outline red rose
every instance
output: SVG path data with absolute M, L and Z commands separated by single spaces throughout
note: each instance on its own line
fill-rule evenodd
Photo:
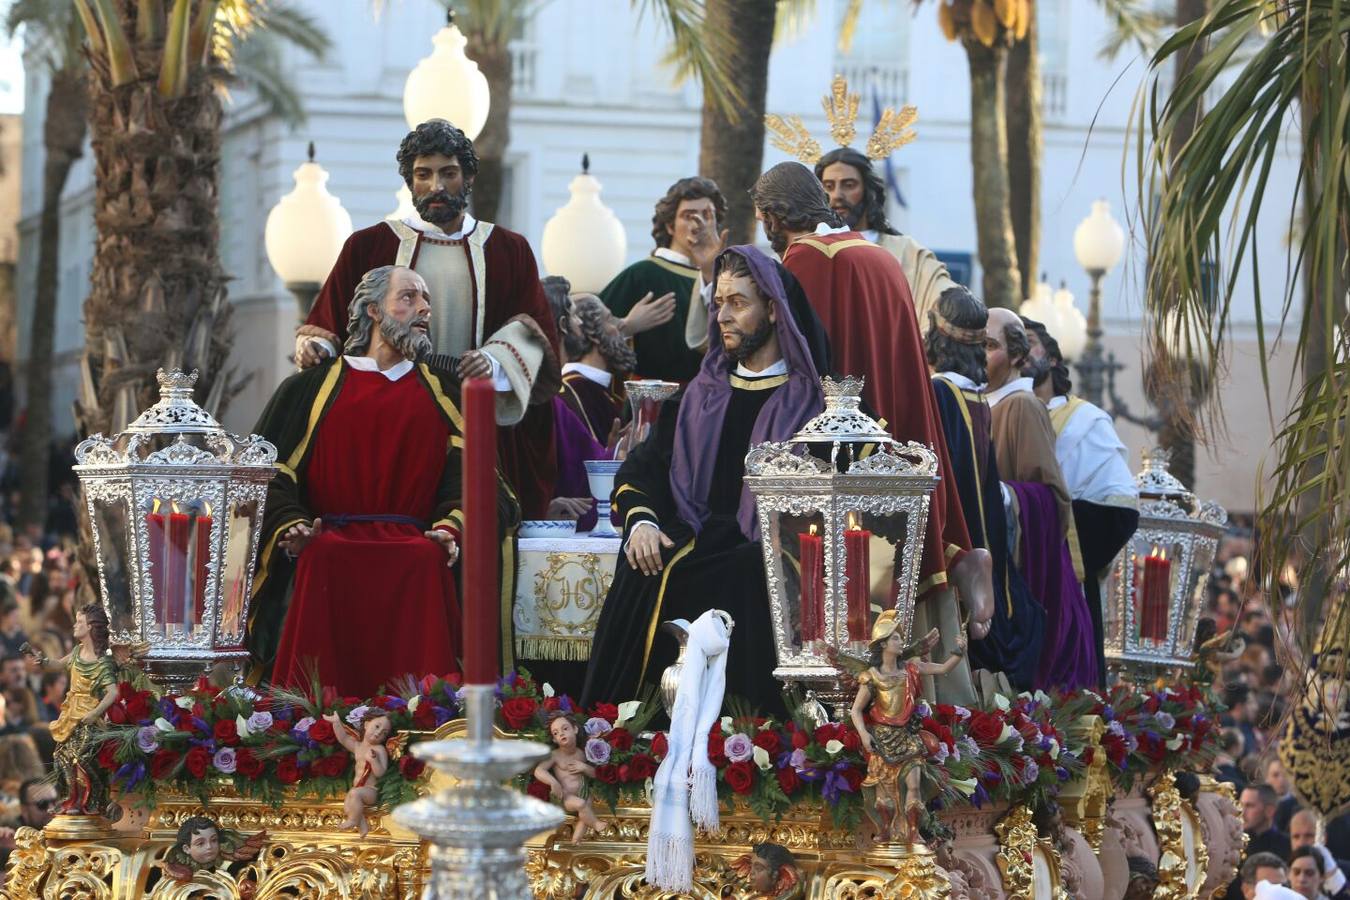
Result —
M 213 733 L 214 738 L 219 742 L 227 746 L 236 746 L 239 742 L 239 738 L 236 724 L 233 720 L 223 719 L 218 721 L 214 724 Z M 311 737 L 314 733 L 311 729 Z
M 308 732 L 309 738 L 321 744 L 331 744 L 335 742 L 335 736 L 332 725 L 325 719 L 320 719 L 312 724 Z
M 344 772 L 350 759 L 349 754 L 343 751 L 339 751 L 315 760 L 311 763 L 311 767 L 316 775 L 326 777 L 338 777 Z
M 657 769 L 657 764 L 654 758 L 646 754 L 637 753 L 631 758 L 628 765 L 630 780 L 643 782 L 646 778 L 653 777 Z
M 398 763 L 400 772 L 407 781 L 414 781 L 420 777 L 424 771 L 426 766 L 424 761 L 409 754 L 407 754 L 400 758 Z
M 770 731 L 761 731 L 756 734 L 752 740 L 754 746 L 762 748 L 772 756 L 778 754 L 781 748 L 781 741 L 777 733 Z
M 550 800 L 551 792 L 550 786 L 543 782 L 537 779 L 533 779 L 527 788 L 528 795 L 535 798 L 546 802 Z
M 1003 719 L 995 714 L 982 711 L 973 711 L 968 730 L 969 735 L 981 746 L 990 746 L 996 743 L 1003 730 Z
M 139 721 L 149 718 L 151 714 L 151 709 L 148 695 L 144 693 L 138 693 L 130 699 L 126 701 L 126 709 L 128 717 L 132 720 Z
M 118 725 L 124 725 L 128 722 L 125 706 L 119 702 L 111 705 L 106 712 L 106 717 L 111 724 Z
M 861 747 L 861 740 L 855 728 L 849 727 L 843 727 L 839 739 L 846 750 L 857 752 Z M 942 730 L 947 732 L 950 736 L 950 731 L 943 726 Z
M 727 784 L 736 794 L 745 795 L 749 793 L 754 786 L 755 770 L 749 761 L 741 761 L 728 766 L 725 771 L 725 780 Z
M 863 771 L 855 767 L 850 767 L 841 772 L 848 785 L 848 789 L 852 792 L 856 792 L 860 789 L 864 776 Z
M 632 748 L 633 740 L 632 734 L 625 728 L 615 728 L 610 731 L 606 737 L 612 748 L 617 751 L 626 751 Z
M 436 717 L 434 705 L 430 700 L 424 697 L 413 714 L 413 722 L 416 728 L 423 730 L 433 730 L 436 726 Z
M 119 745 L 117 741 L 109 740 L 102 745 L 98 753 L 97 758 L 99 765 L 108 770 L 114 770 L 118 768 L 119 764 L 116 759 L 116 755 Z
M 172 750 L 161 748 L 153 754 L 150 764 L 150 774 L 152 779 L 159 780 L 167 778 L 179 762 L 180 755 Z
M 547 712 L 558 711 L 561 707 L 561 697 L 554 695 L 556 696 L 544 698 L 542 705 L 543 709 Z
M 502 707 L 502 716 L 509 728 L 516 730 L 521 730 L 531 724 L 537 710 L 537 703 L 530 697 L 513 697 L 504 701 Z
M 840 726 L 834 723 L 830 723 L 819 727 L 815 729 L 813 737 L 817 745 L 824 747 L 831 740 L 837 739 Z
M 615 784 L 619 782 L 620 778 L 620 774 L 618 766 L 611 764 L 607 764 L 596 767 L 596 778 L 603 783 L 608 784 Z
M 724 752 L 724 742 L 725 740 L 721 732 L 710 734 L 708 741 L 708 756 L 710 761 L 718 768 L 724 767 L 727 763 L 727 759 Z
M 279 759 L 277 763 L 277 778 L 282 784 L 291 785 L 298 783 L 301 778 L 301 773 L 296 755 L 289 755 Z
M 264 772 L 265 764 L 248 748 L 241 748 L 236 755 L 236 772 L 243 777 L 250 779 L 255 779 Z
M 617 705 L 610 703 L 598 703 L 593 706 L 591 714 L 594 717 L 598 717 L 603 718 L 612 723 L 616 721 L 618 717 L 618 710 Z
M 792 732 L 791 741 L 793 749 L 806 749 L 810 742 L 810 737 L 803 731 L 797 730 Z
M 658 732 L 651 742 L 651 754 L 658 759 L 662 759 L 668 754 L 668 740 L 665 732 Z
M 802 782 L 796 770 L 791 766 L 788 766 L 777 769 L 776 774 L 779 785 L 783 792 L 790 797 L 801 787 Z
M 192 776 L 199 779 L 204 777 L 211 762 L 211 753 L 203 746 L 196 746 L 189 750 L 185 759 L 185 765 Z

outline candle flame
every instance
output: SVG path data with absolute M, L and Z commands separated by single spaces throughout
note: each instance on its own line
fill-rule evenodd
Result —
M 179 514 L 179 507 L 178 502 L 175 500 L 171 502 L 171 514 Z
M 859 530 L 858 518 L 856 513 L 852 512 L 848 513 L 847 526 L 847 530 Z
M 812 523 L 809 528 L 809 534 L 813 536 L 817 534 L 817 528 L 816 524 Z
M 210 516 L 212 513 L 212 508 L 209 502 L 203 501 L 204 516 Z
M 152 503 L 152 507 L 151 514 L 158 514 L 160 509 L 161 502 L 159 498 L 155 498 L 154 497 Z

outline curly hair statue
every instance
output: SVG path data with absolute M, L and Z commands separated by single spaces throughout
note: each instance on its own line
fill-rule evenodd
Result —
M 708 178 L 695 176 L 680 179 L 670 186 L 665 195 L 657 202 L 652 219 L 652 235 L 657 246 L 669 248 L 672 241 L 672 231 L 680 202 L 688 200 L 707 199 L 712 201 L 716 218 L 719 223 L 725 219 L 727 211 L 726 201 L 716 183 Z
M 400 173 L 408 187 L 412 187 L 414 162 L 417 157 L 439 154 L 458 159 L 464 174 L 466 189 L 478 171 L 479 161 L 471 141 L 464 132 L 446 120 L 437 118 L 422 123 L 407 135 L 400 144 L 396 157 Z
M 823 180 L 825 169 L 834 164 L 845 164 L 857 170 L 863 185 L 863 195 L 860 203 L 848 210 L 844 217 L 850 228 L 858 228 L 863 221 L 868 228 L 883 234 L 900 234 L 889 222 L 886 215 L 887 190 L 885 182 L 870 159 L 863 153 L 851 147 L 839 147 L 823 155 L 815 164 L 814 171 L 817 178 Z

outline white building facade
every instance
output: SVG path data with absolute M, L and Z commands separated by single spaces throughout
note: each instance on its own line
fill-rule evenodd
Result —
M 298 307 L 268 264 L 262 237 L 268 211 L 290 186 L 311 139 L 336 193 L 359 229 L 392 212 L 400 183 L 393 154 L 406 131 L 401 97 L 408 71 L 431 50 L 430 37 L 443 23 L 443 6 L 433 0 L 388 2 L 377 20 L 366 0 L 302 0 L 329 33 L 335 47 L 323 63 L 288 48 L 285 64 L 308 112 L 308 123 L 294 131 L 269 115 L 246 90 L 235 93 L 226 116 L 221 180 L 221 251 L 234 309 L 236 365 L 254 378 L 223 417 L 232 430 L 248 430 L 276 385 L 288 372 Z M 499 222 L 525 234 L 537 251 L 545 222 L 568 198 L 567 186 L 585 152 L 604 187 L 602 198 L 624 224 L 631 260 L 649 252 L 651 207 L 673 180 L 697 172 L 701 94 L 696 84 L 676 86 L 660 62 L 666 42 L 654 17 L 640 20 L 629 0 L 550 0 L 515 42 L 516 71 L 506 191 Z M 828 148 L 828 129 L 819 103 L 835 71 L 844 72 L 863 95 L 858 144 L 867 140 L 874 94 L 882 105 L 913 103 L 919 108 L 918 140 L 895 154 L 891 164 L 905 207 L 893 203 L 893 223 L 945 257 L 976 261 L 969 283 L 979 294 L 969 137 L 969 82 L 964 51 L 941 36 L 932 4 L 868 3 L 851 52 L 842 55 L 835 39 L 846 0 L 819 0 L 810 18 L 784 29 L 772 55 L 767 110 L 800 116 Z M 1144 63 L 1132 48 L 1112 62 L 1097 57 L 1109 23 L 1091 0 L 1040 0 L 1039 10 L 1045 94 L 1041 267 L 1055 285 L 1064 278 L 1086 308 L 1087 279 L 1073 258 L 1072 232 L 1096 198 L 1110 198 L 1116 218 L 1127 226 L 1137 198 L 1125 144 Z M 88 154 L 73 170 L 63 200 L 55 410 L 58 431 L 70 428 L 82 341 L 81 311 L 93 249 L 92 170 Z M 1201 459 L 1199 490 L 1239 510 L 1252 508 L 1258 462 L 1271 441 L 1254 371 L 1243 395 L 1263 416 L 1244 417 L 1212 460 Z M 26 357 L 36 263 L 45 78 L 30 67 L 25 99 L 22 219 L 20 223 L 20 358 Z M 1138 387 L 1141 250 L 1134 240 L 1125 260 L 1103 283 L 1108 346 L 1132 366 L 1120 379 L 1136 409 L 1144 408 Z M 1298 162 L 1292 155 L 1279 165 L 1268 190 L 1292 197 Z M 1287 223 L 1270 219 L 1265 245 L 1282 249 Z M 1283 267 L 1266 265 L 1267 293 L 1278 292 Z M 1244 370 L 1251 348 L 1234 348 L 1233 370 Z M 1121 429 L 1134 448 L 1146 439 L 1139 429 Z M 1256 331 L 1249 308 L 1239 311 L 1240 328 Z M 765 167 L 785 157 L 767 147 Z

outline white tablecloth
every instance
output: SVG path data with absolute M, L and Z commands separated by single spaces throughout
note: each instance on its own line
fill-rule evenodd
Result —
M 513 605 L 514 649 L 517 658 L 529 660 L 582 661 L 589 659 L 592 639 L 601 608 L 612 579 L 621 543 L 620 538 L 592 538 L 584 536 L 563 538 L 521 538 L 517 544 L 516 592 Z

